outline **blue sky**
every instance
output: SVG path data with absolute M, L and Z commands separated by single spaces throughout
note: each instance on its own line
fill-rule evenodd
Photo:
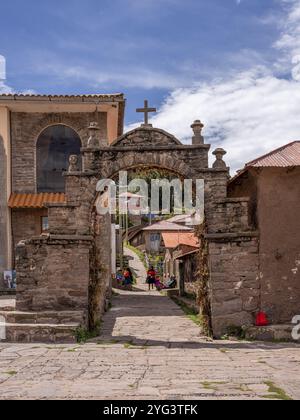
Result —
M 278 82 L 287 103 L 286 111 L 290 114 L 289 91 L 283 87 L 287 82 L 292 93 L 298 85 L 298 56 L 298 28 L 300 23 L 299 0 L 62 0 L 41 1 L 33 0 L 12 0 L 1 2 L 0 52 L 7 60 L 7 79 L 4 85 L 17 92 L 32 91 L 39 93 L 89 93 L 124 92 L 128 100 L 127 105 L 126 122 L 129 127 L 140 119 L 135 110 L 146 98 L 160 111 L 153 121 L 184 139 L 188 139 L 190 132 L 189 126 L 193 118 L 202 118 L 207 127 L 207 137 L 218 146 L 234 147 L 238 145 L 238 126 L 234 134 L 230 113 L 239 110 L 243 96 L 249 94 L 251 99 L 240 118 L 244 128 L 247 114 L 253 114 L 252 107 L 261 104 L 261 95 L 271 95 L 273 91 L 270 84 Z M 239 134 L 248 145 L 248 155 L 243 158 L 237 152 L 229 157 L 235 168 L 273 145 L 270 132 L 264 144 L 265 132 L 245 133 L 243 129 Z M 281 137 L 274 141 L 274 145 L 286 143 L 290 136 L 300 136 L 300 126 L 292 121 L 293 130 L 284 138 L 282 129 L 277 134 Z M 282 107 L 282 98 L 277 98 L 279 109 L 270 110 L 266 121 L 270 124 L 269 114 L 274 113 L 274 124 Z M 259 139 L 245 138 L 253 134 L 263 136 Z M 223 100 L 224 105 L 221 119 L 219 107 Z M 262 90 L 254 92 L 260 82 L 263 86 Z M 255 115 L 255 125 L 263 123 Z M 292 108 L 296 112 L 298 98 Z M 234 107 L 228 95 L 233 95 Z M 270 103 L 274 103 L 274 96 L 270 97 Z M 293 36 L 297 42 L 291 42 Z

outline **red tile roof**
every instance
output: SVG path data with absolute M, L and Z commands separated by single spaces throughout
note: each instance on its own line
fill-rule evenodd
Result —
M 114 94 L 94 94 L 72 95 L 61 95 L 27 94 L 0 94 L 0 100 L 16 100 L 14 101 L 23 100 L 43 100 L 47 101 L 64 100 L 76 100 L 81 102 L 85 102 L 85 100 L 100 100 L 107 101 L 107 100 L 111 101 L 120 100 L 124 101 L 124 94 L 120 93 L 116 93 Z
M 41 209 L 46 207 L 46 203 L 58 204 L 66 202 L 66 197 L 64 193 L 49 193 L 29 194 L 25 194 L 13 193 L 10 198 L 8 204 L 9 208 L 36 208 Z
M 170 233 L 162 233 L 162 237 L 166 248 L 175 248 L 179 245 L 185 245 L 197 248 L 199 247 L 199 240 L 195 235 L 193 232 L 189 233 L 185 233 L 179 232 L 180 233 L 172 232 Z
M 145 231 L 160 232 L 167 231 L 176 232 L 189 231 L 193 230 L 191 228 L 166 221 L 160 221 L 162 222 L 154 223 L 154 224 L 143 229 Z

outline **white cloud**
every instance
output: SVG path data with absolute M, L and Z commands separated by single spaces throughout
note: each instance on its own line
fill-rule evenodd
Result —
M 281 1 L 286 9 L 286 14 L 280 25 L 281 29 L 281 35 L 277 42 L 273 45 L 282 53 L 281 64 L 285 66 L 286 70 L 292 69 L 291 70 L 292 77 L 296 80 L 300 81 L 300 4 L 299 0 L 281 0 Z
M 8 86 L 7 86 L 5 82 L 6 78 L 6 61 L 4 56 L 0 55 L 0 94 L 4 94 L 11 93 L 12 91 L 12 89 Z
M 0 80 L 5 80 L 6 78 L 6 61 L 4 56 L 0 55 Z
M 177 72 L 171 74 L 162 70 L 157 71 L 140 67 L 124 67 L 120 72 L 120 67 L 116 66 L 110 69 L 100 70 L 79 65 L 77 66 L 69 66 L 62 62 L 55 60 L 55 64 L 51 64 L 50 59 L 49 62 L 36 65 L 35 71 L 43 73 L 47 72 L 59 79 L 66 85 L 69 81 L 73 82 L 77 80 L 85 82 L 87 86 L 97 90 L 101 89 L 104 85 L 119 86 L 123 88 L 133 88 L 154 89 L 167 89 L 171 90 L 189 84 L 191 75 L 186 70 L 186 68 L 176 68 Z M 197 72 L 194 68 L 193 78 Z
M 205 124 L 204 134 L 207 141 L 212 143 L 213 147 L 223 147 L 228 151 L 227 160 L 233 170 L 243 167 L 245 163 L 256 157 L 284 144 L 300 138 L 300 5 L 299 0 L 281 0 L 287 11 L 282 18 L 280 38 L 276 44 L 276 48 L 280 51 L 280 56 L 274 67 L 268 67 L 264 64 L 253 66 L 246 72 L 240 72 L 223 79 L 214 80 L 208 83 L 200 83 L 197 87 L 177 89 L 173 91 L 165 101 L 158 113 L 151 121 L 155 126 L 163 128 L 175 134 L 179 138 L 187 142 L 191 139 L 192 133 L 189 127 L 194 119 L 201 119 Z M 289 78 L 280 77 L 276 71 L 283 68 L 291 73 Z
M 0 94 L 8 94 L 13 92 L 13 89 L 5 84 L 4 82 L 0 80 Z

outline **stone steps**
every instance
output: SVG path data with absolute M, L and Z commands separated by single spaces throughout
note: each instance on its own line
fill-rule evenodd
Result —
M 11 311 L 2 310 L 0 313 L 0 317 L 3 317 L 7 323 L 14 324 L 12 323 L 21 324 L 46 324 L 55 325 L 68 324 L 72 323 L 81 324 L 84 322 L 84 311 L 53 311 L 33 312 Z
M 66 343 L 76 343 L 75 333 L 80 324 L 75 324 L 75 323 L 67 325 L 61 324 L 27 324 L 7 323 L 5 326 L 5 332 L 6 338 L 3 342 L 26 343 L 47 343 L 51 344 Z

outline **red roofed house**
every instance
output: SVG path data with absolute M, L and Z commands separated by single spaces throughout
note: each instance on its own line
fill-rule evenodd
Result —
M 300 314 L 300 141 L 295 141 L 247 164 L 229 183 L 228 187 L 229 197 L 246 197 L 250 198 L 251 220 L 254 227 L 258 228 L 260 235 L 260 244 L 259 257 L 261 290 L 249 295 L 249 307 L 255 307 L 259 302 L 261 310 L 267 313 L 270 322 L 274 324 L 290 324 L 293 317 Z M 247 283 L 247 272 L 241 282 Z M 252 285 L 250 281 L 247 286 L 251 292 Z
M 147 252 L 154 253 L 159 253 L 163 252 L 162 241 L 162 234 L 167 233 L 173 233 L 178 234 L 186 232 L 191 232 L 192 230 L 191 228 L 166 221 L 161 221 L 143 229 L 145 247 Z
M 179 233 L 173 232 L 164 232 L 162 235 L 162 239 L 166 249 L 164 264 L 164 272 L 166 276 L 175 276 L 179 282 L 180 289 L 181 293 L 185 292 L 194 293 L 194 289 L 193 286 L 197 278 L 197 264 L 196 257 L 200 247 L 199 241 L 194 232 L 183 232 Z

